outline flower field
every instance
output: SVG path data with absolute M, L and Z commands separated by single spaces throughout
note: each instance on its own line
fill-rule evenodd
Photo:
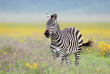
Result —
M 50 41 L 50 39 L 47 39 L 44 35 L 45 29 L 46 31 L 46 27 L 45 23 L 0 23 L 0 74 L 110 74 L 110 23 L 59 23 L 62 31 L 65 28 L 69 27 L 73 27 L 78 28 L 81 32 L 83 36 L 84 42 L 88 41 L 90 39 L 94 41 L 93 46 L 89 47 L 83 47 L 80 58 L 80 64 L 77 68 L 74 64 L 74 55 L 71 55 L 70 58 L 72 62 L 72 66 L 68 67 L 65 62 L 62 67 L 58 61 L 53 59 L 52 54 L 49 47 Z

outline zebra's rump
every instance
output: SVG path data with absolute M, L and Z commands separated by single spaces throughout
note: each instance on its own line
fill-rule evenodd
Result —
M 67 47 L 67 49 L 66 49 L 68 54 L 74 53 L 81 49 L 83 42 L 82 36 L 80 32 L 77 28 L 67 28 L 62 31 L 60 32 L 62 32 L 62 36 L 65 41 L 64 41 Z

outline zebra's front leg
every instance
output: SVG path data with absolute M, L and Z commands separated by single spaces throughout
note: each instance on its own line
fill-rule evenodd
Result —
M 62 65 L 64 62 L 65 59 L 66 61 L 67 55 L 64 53 L 62 53 L 61 56 L 61 60 L 60 64 Z
M 59 57 L 59 55 L 57 51 L 55 50 L 57 49 L 51 48 L 52 53 L 53 57 L 53 59 L 55 59 Z
M 80 52 L 76 52 L 75 55 L 75 65 L 78 66 L 79 64 L 79 62 Z
M 72 64 L 69 56 L 67 56 L 66 61 L 67 66 L 70 66 Z

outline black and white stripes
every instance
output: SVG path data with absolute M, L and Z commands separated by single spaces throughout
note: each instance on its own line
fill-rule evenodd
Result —
M 75 54 L 75 65 L 78 65 L 79 63 L 79 59 L 81 51 L 83 45 L 83 41 L 81 33 L 78 29 L 74 28 L 67 28 L 62 31 L 60 29 L 59 25 L 56 21 L 57 15 L 55 14 L 51 16 L 51 20 L 50 18 L 49 21 L 47 23 L 47 30 L 45 32 L 45 36 L 49 38 L 50 36 L 51 38 L 51 45 L 50 45 L 52 53 L 53 53 L 53 58 L 55 59 L 59 57 L 62 59 L 60 59 L 61 61 L 61 65 L 64 61 L 65 60 L 68 66 L 69 63 L 70 65 L 71 63 L 69 56 L 72 54 Z M 85 46 L 89 46 L 91 45 L 91 41 L 88 45 L 86 45 L 87 43 L 85 45 Z

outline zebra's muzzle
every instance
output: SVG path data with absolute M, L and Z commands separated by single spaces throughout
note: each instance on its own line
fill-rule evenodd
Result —
M 49 30 L 46 30 L 44 34 L 48 39 L 50 36 Z

